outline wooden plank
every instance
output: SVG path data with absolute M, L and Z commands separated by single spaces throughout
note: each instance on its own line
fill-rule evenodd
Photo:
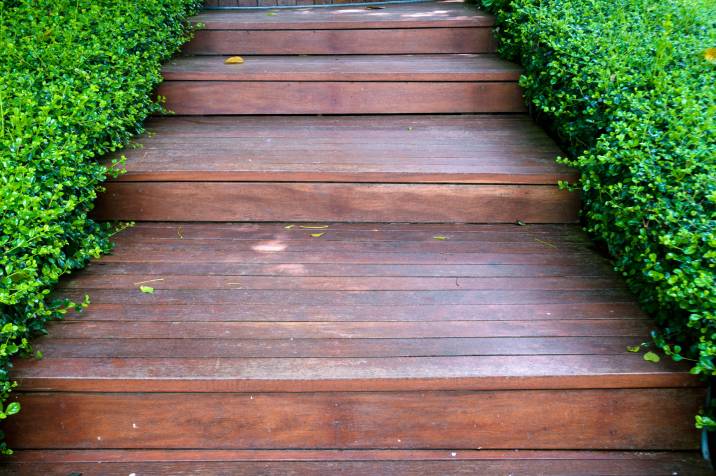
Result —
M 147 120 L 146 127 L 155 135 L 151 137 L 142 136 L 141 142 L 148 143 L 196 138 L 270 138 L 274 140 L 281 138 L 304 139 L 308 128 L 318 138 L 329 138 L 339 141 L 353 138 L 360 142 L 361 134 L 371 134 L 370 140 L 382 139 L 386 143 L 399 139 L 417 141 L 425 139 L 432 141 L 439 140 L 446 142 L 464 139 L 469 146 L 476 148 L 493 139 L 505 145 L 515 142 L 525 142 L 532 147 L 553 143 L 537 125 L 526 115 L 487 116 L 483 115 L 400 115 L 391 117 L 381 116 L 302 117 L 260 116 L 253 117 L 207 116 L 202 117 L 184 116 L 154 117 Z
M 320 56 L 267 56 L 245 57 L 243 64 L 225 64 L 225 56 L 200 56 L 176 58 L 163 67 L 162 73 L 166 81 L 308 81 L 370 81 L 419 82 L 518 81 L 521 70 L 519 66 L 501 59 L 495 55 L 481 54 L 426 54 L 422 55 L 336 55 Z
M 46 337 L 38 339 L 32 346 L 50 358 L 255 358 L 278 358 L 297 357 L 332 358 L 371 357 L 414 357 L 492 355 L 599 355 L 603 354 L 622 355 L 627 347 L 639 342 L 633 337 L 544 337 L 502 338 L 432 338 L 410 339 L 229 339 L 215 338 L 180 339 L 172 338 L 134 339 L 95 338 L 84 339 Z
M 433 305 L 423 306 L 405 305 L 386 308 L 384 313 L 375 313 L 375 306 L 365 305 L 342 306 L 338 305 L 323 306 L 317 305 L 304 306 L 286 305 L 279 303 L 265 305 L 255 304 L 245 304 L 241 306 L 230 304 L 110 304 L 93 302 L 90 307 L 80 315 L 70 314 L 66 319 L 80 319 L 84 321 L 118 321 L 169 322 L 182 321 L 205 322 L 236 322 L 245 321 L 268 322 L 332 322 L 349 321 L 354 322 L 377 321 L 433 321 L 437 322 L 454 321 L 500 321 L 533 319 L 544 320 L 613 319 L 638 319 L 646 317 L 635 303 L 582 303 L 479 305 L 457 305 L 447 306 Z
M 418 182 L 459 183 L 554 184 L 559 180 L 574 181 L 577 172 L 553 161 L 560 153 L 556 145 L 526 117 L 494 116 L 491 122 L 480 116 L 432 116 L 428 118 L 384 116 L 356 117 L 337 119 L 330 117 L 230 118 L 204 118 L 193 124 L 185 118 L 165 118 L 148 125 L 157 134 L 140 139 L 141 147 L 124 151 L 127 173 L 117 179 L 121 181 L 178 180 L 182 181 L 273 180 L 285 181 Z M 172 124 L 179 129 L 171 133 Z
M 257 114 L 400 114 L 431 113 L 489 113 L 498 112 L 509 113 L 525 111 L 520 88 L 515 82 L 305 82 L 279 81 L 270 82 L 254 81 L 166 81 L 158 89 L 158 95 L 168 98 L 165 104 L 169 110 L 181 115 Z
M 9 445 L 14 448 L 122 448 L 126 449 L 175 448 L 216 449 L 305 448 L 410 448 L 559 449 L 649 449 L 694 450 L 698 448 L 698 435 L 690 419 L 702 403 L 702 389 L 644 389 L 592 390 L 481 392 L 369 392 L 302 394 L 73 394 L 18 394 L 24 410 L 6 423 Z
M 368 222 L 385 221 L 420 222 L 492 222 L 513 223 L 518 220 L 528 223 L 573 223 L 578 220 L 579 196 L 553 187 L 541 186 L 362 184 L 234 182 L 197 183 L 167 182 L 161 183 L 117 182 L 107 184 L 107 190 L 98 201 L 95 215 L 97 219 L 168 221 L 348 221 Z
M 640 319 L 581 319 L 577 320 L 547 320 L 459 321 L 437 322 L 405 321 L 316 322 L 196 322 L 192 321 L 158 322 L 89 321 L 79 320 L 58 324 L 51 324 L 52 336 L 58 338 L 161 338 L 166 337 L 190 339 L 199 338 L 289 339 L 309 338 L 314 339 L 339 338 L 349 339 L 360 338 L 385 339 L 391 338 L 478 337 L 527 337 L 628 336 L 647 336 L 652 327 L 651 321 Z
M 420 28 L 441 27 L 445 28 L 466 27 L 491 27 L 494 23 L 493 17 L 468 6 L 461 2 L 448 2 L 417 3 L 408 5 L 392 5 L 388 8 L 377 10 L 358 7 L 307 9 L 291 9 L 278 11 L 276 15 L 267 16 L 265 11 L 222 12 L 206 11 L 194 17 L 192 21 L 196 23 L 203 23 L 205 29 L 214 30 L 266 30 L 309 29 L 339 29 L 410 28 Z
M 187 54 L 198 55 L 274 55 L 307 54 L 315 55 L 330 54 L 406 54 L 490 53 L 496 51 L 491 28 L 481 27 L 473 28 L 426 28 L 408 29 L 400 28 L 364 29 L 351 29 L 251 30 L 247 29 L 201 30 L 197 31 L 194 38 L 183 48 Z
M 3 468 L 8 474 L 62 476 L 79 471 L 86 475 L 125 476 L 133 471 L 137 474 L 230 474 L 239 476 L 260 474 L 269 476 L 302 475 L 390 475 L 412 476 L 435 474 L 448 476 L 470 474 L 547 474 L 555 476 L 575 476 L 601 474 L 617 476 L 649 476 L 661 474 L 711 475 L 711 471 L 698 452 L 684 452 L 540 451 L 460 450 L 454 451 L 436 450 L 245 450 L 25 450 L 16 452 Z
M 333 276 L 325 278 L 313 277 L 282 277 L 173 275 L 162 278 L 156 278 L 146 275 L 117 275 L 107 274 L 102 276 L 92 275 L 82 276 L 63 282 L 57 289 L 136 289 L 143 281 L 152 280 L 149 284 L 155 289 L 248 289 L 356 291 L 387 290 L 412 291 L 451 290 L 497 290 L 511 288 L 518 289 L 567 290 L 609 289 L 624 289 L 624 284 L 611 278 L 584 278 L 574 277 L 554 278 L 550 277 L 530 278 L 520 277 L 498 278 L 470 278 L 448 277 L 443 278 L 409 277 L 349 277 Z
M 627 291 L 619 289 L 577 290 L 454 290 L 428 291 L 339 291 L 307 290 L 247 290 L 243 289 L 227 290 L 167 290 L 159 289 L 150 295 L 144 295 L 138 288 L 130 290 L 114 289 L 97 289 L 92 292 L 95 302 L 137 304 L 141 303 L 164 304 L 267 304 L 279 302 L 290 305 L 370 305 L 374 306 L 415 305 L 510 304 L 517 302 L 528 304 L 574 303 L 595 302 L 607 303 L 614 302 L 629 302 L 634 299 Z M 85 293 L 77 290 L 66 290 L 60 295 L 81 301 Z

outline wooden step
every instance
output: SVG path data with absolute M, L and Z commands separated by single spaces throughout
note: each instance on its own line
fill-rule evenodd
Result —
M 124 476 L 134 474 L 145 476 L 156 475 L 213 474 L 282 476 L 287 475 L 359 475 L 394 476 L 492 474 L 542 474 L 554 476 L 591 476 L 598 474 L 617 476 L 683 475 L 696 476 L 713 474 L 697 452 L 601 452 L 579 451 L 481 451 L 461 450 L 298 450 L 177 450 L 171 451 L 143 450 L 128 450 L 20 451 L 1 467 L 3 474 L 62 476 L 81 474 L 85 476 Z
M 281 9 L 267 15 L 267 11 L 207 11 L 194 18 L 194 22 L 204 24 L 203 28 L 197 31 L 194 39 L 186 48 L 186 53 L 205 55 L 227 55 L 364 54 L 463 53 L 494 52 L 491 28 L 494 22 L 492 17 L 458 2 L 435 2 L 409 5 L 388 5 L 379 9 L 353 6 L 315 9 Z
M 154 135 L 140 138 L 141 147 L 125 150 L 127 173 L 107 186 L 107 193 L 98 201 L 96 216 L 101 219 L 211 221 L 304 221 L 308 220 L 369 222 L 380 221 L 429 222 L 576 222 L 579 196 L 557 189 L 558 180 L 575 180 L 576 172 L 553 162 L 560 150 L 525 116 L 351 116 L 347 117 L 216 117 L 155 119 L 148 126 Z
M 183 58 L 176 59 L 165 68 L 166 81 L 159 87 L 158 94 L 166 98 L 166 108 L 180 115 L 264 114 L 336 114 L 524 112 L 521 91 L 517 83 L 519 68 L 492 55 L 405 55 L 359 56 L 246 57 L 243 64 L 225 64 L 222 56 Z
M 691 419 L 703 401 L 704 390 L 685 365 L 664 360 L 654 365 L 625 347 L 647 341 L 651 326 L 603 258 L 586 248 L 584 235 L 575 227 L 497 225 L 207 224 L 141 224 L 119 234 L 116 251 L 60 285 L 57 295 L 77 299 L 89 293 L 93 302 L 87 312 L 50 325 L 49 336 L 36 342 L 45 359 L 17 361 L 13 370 L 23 411 L 5 424 L 11 446 L 18 449 L 368 449 L 481 448 L 485 449 L 696 450 L 699 441 Z M 141 293 L 139 285 L 153 286 L 154 293 Z

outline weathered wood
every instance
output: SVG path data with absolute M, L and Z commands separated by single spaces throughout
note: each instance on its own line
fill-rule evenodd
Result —
M 249 30 L 340 29 L 428 28 L 491 27 L 494 23 L 494 18 L 463 3 L 447 1 L 441 2 L 420 3 L 401 5 L 392 5 L 388 8 L 377 10 L 367 8 L 355 7 L 320 9 L 296 9 L 280 10 L 274 15 L 266 15 L 266 10 L 233 12 L 206 11 L 193 18 L 193 23 L 202 23 L 207 30 Z
M 365 222 L 386 221 L 417 222 L 472 222 L 513 223 L 518 220 L 528 223 L 573 223 L 578 220 L 579 196 L 575 194 L 547 186 L 439 185 L 405 184 L 274 183 L 266 182 L 115 182 L 107 184 L 107 191 L 98 201 L 95 216 L 100 219 L 150 221 L 343 221 Z
M 281 81 L 312 82 L 348 81 L 439 82 L 460 82 L 518 81 L 521 68 L 494 55 L 480 54 L 435 54 L 420 55 L 403 55 L 293 56 L 268 56 L 246 57 L 243 64 L 225 64 L 225 56 L 199 56 L 174 59 L 163 67 L 162 72 L 166 81 Z
M 215 29 L 197 31 L 195 38 L 183 49 L 187 54 L 200 55 L 274 55 L 307 54 L 317 55 L 328 54 L 405 54 L 490 53 L 496 50 L 491 30 L 485 27 L 473 28 L 392 28 L 370 29 L 307 29 L 295 30 Z
M 176 338 L 127 339 L 105 338 L 71 339 L 54 336 L 37 339 L 33 347 L 54 358 L 269 358 L 304 357 L 322 358 L 329 357 L 416 357 L 490 355 L 623 355 L 627 346 L 634 345 L 638 339 L 633 337 L 536 337 L 430 338 L 410 339 L 392 338 L 370 339 L 353 338 L 347 339 L 334 338 L 318 339 L 241 339 L 207 338 L 186 339 Z
M 158 94 L 167 98 L 166 105 L 169 110 L 181 115 L 260 114 L 380 114 L 525 112 L 521 91 L 516 82 L 302 82 L 280 81 L 269 82 L 253 81 L 166 81 L 159 87 Z
M 595 474 L 608 474 L 614 476 L 644 476 L 681 474 L 696 476 L 713 474 L 697 452 L 530 451 L 470 450 L 341 450 L 283 450 L 279 451 L 255 450 L 50 450 L 39 451 L 26 450 L 17 452 L 2 468 L 5 474 L 63 476 L 79 471 L 86 476 L 125 476 L 133 472 L 143 475 L 190 474 L 213 474 L 285 476 L 341 474 L 351 476 L 377 475 L 422 476 L 427 474 L 454 475 L 497 474 L 547 474 L 555 476 L 591 476 Z
M 122 181 L 257 181 L 266 180 L 289 181 L 425 183 L 545 184 L 554 185 L 560 180 L 575 181 L 577 172 L 553 161 L 560 153 L 556 145 L 526 117 L 502 116 L 393 116 L 299 117 L 208 117 L 195 119 L 174 117 L 158 119 L 148 125 L 155 135 L 141 138 L 138 142 L 142 146 L 124 151 L 127 173 L 116 179 Z
M 306 394 L 258 393 L 230 394 L 125 394 L 24 393 L 19 395 L 24 410 L 7 422 L 9 444 L 15 448 L 177 448 L 216 449 L 303 448 L 377 448 L 414 449 L 426 448 L 543 449 L 653 449 L 692 450 L 698 448 L 698 435 L 690 418 L 703 402 L 701 389 L 594 389 L 586 390 L 483 392 L 370 392 Z M 42 426 L 33 425 L 33 431 L 18 431 L 34 422 L 43 422 Z

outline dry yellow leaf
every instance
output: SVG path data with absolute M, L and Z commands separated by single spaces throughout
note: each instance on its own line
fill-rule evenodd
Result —
M 233 56 L 228 58 L 223 62 L 226 64 L 239 64 L 244 63 L 244 59 L 240 56 Z
M 704 53 L 704 57 L 708 62 L 716 64 L 716 48 L 712 47 L 711 48 L 707 48 Z
M 326 233 L 320 232 L 322 233 L 313 233 L 312 232 L 311 237 L 317 238 L 322 236 Z
M 307 229 L 327 229 L 328 227 L 328 225 L 311 226 L 307 226 L 301 225 L 300 228 Z
M 447 237 L 445 236 L 439 235 L 432 237 L 436 240 L 438 240 L 442 241 L 447 240 Z

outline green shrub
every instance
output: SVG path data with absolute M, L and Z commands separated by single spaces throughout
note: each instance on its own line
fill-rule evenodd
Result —
M 63 274 L 83 266 L 90 259 L 110 249 L 108 228 L 88 218 L 96 194 L 107 172 L 96 157 L 124 146 L 132 135 L 142 131 L 142 122 L 148 114 L 160 110 L 149 95 L 160 81 L 160 63 L 176 51 L 188 37 L 187 17 L 198 7 L 199 0 L 3 0 L 0 6 L 0 420 L 20 410 L 17 403 L 3 404 L 14 385 L 8 378 L 9 359 L 16 354 L 30 354 L 28 337 L 43 331 L 46 322 L 63 314 L 73 303 L 52 301 L 51 288 Z M 3 453 L 10 451 L 2 444 Z
M 537 119 L 546 125 L 568 153 L 566 161 L 580 170 L 585 220 L 588 230 L 608 247 L 616 265 L 647 311 L 654 315 L 660 327 L 655 343 L 676 360 L 694 359 L 693 373 L 714 375 L 716 351 L 716 99 L 716 0 L 511 0 L 481 0 L 481 6 L 497 15 L 500 54 L 521 63 L 525 71 L 520 83 Z

